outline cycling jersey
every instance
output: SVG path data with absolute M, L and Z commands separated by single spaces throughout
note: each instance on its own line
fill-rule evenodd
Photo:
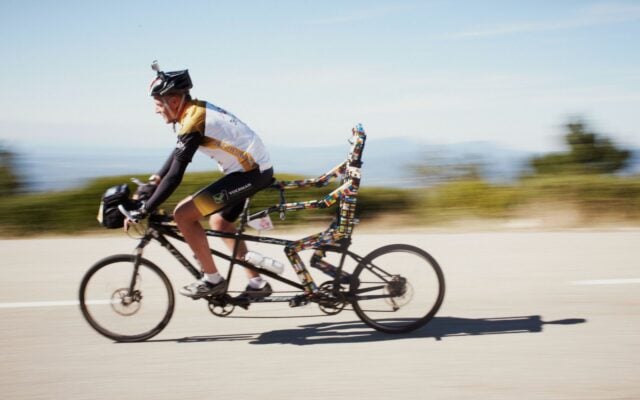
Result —
M 155 192 L 145 205 L 146 211 L 152 211 L 166 200 L 180 184 L 187 166 L 191 161 L 195 152 L 199 150 L 216 160 L 221 171 L 226 175 L 234 175 L 259 170 L 260 175 L 245 196 L 251 195 L 254 190 L 259 190 L 271 181 L 272 167 L 269 156 L 260 138 L 245 124 L 232 114 L 208 102 L 196 100 L 192 100 L 187 105 L 180 119 L 181 127 L 176 145 L 163 167 L 155 174 L 162 178 L 160 184 Z M 199 200 L 195 203 L 203 214 L 207 215 L 230 203 L 237 203 L 237 198 L 232 202 L 212 202 L 205 199 L 207 191 L 201 191 L 195 197 Z M 239 181 L 235 178 L 228 183 Z
M 205 101 L 193 100 L 187 107 L 183 114 L 180 122 L 181 128 L 178 134 L 177 153 L 184 151 L 189 152 L 189 147 L 194 146 L 195 142 L 199 145 L 198 149 L 218 162 L 219 168 L 225 175 L 234 172 L 249 171 L 258 167 L 262 172 L 272 167 L 269 156 L 260 138 L 244 123 L 232 114 L 219 107 Z M 198 134 L 199 138 L 193 137 L 194 134 Z

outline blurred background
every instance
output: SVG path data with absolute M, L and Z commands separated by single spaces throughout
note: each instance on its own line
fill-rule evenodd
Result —
M 187 9 L 172 2 L 3 1 L 0 5 L 0 52 L 4 54 L 0 77 L 0 230 L 2 236 L 84 232 L 100 229 L 94 217 L 104 189 L 133 177 L 145 178 L 158 169 L 174 146 L 175 134 L 154 112 L 146 90 L 154 74 L 149 65 L 157 59 L 164 70 L 189 69 L 195 84 L 193 94 L 231 111 L 255 130 L 270 150 L 278 179 L 320 175 L 346 158 L 351 126 L 362 122 L 367 132 L 359 210 L 361 220 L 373 226 L 442 226 L 530 228 L 604 226 L 637 226 L 640 221 L 640 137 L 637 114 L 640 104 L 640 6 L 636 1 L 568 1 L 558 2 L 461 1 L 241 2 L 192 1 Z M 197 154 L 181 187 L 167 203 L 166 208 L 217 178 L 215 162 Z M 329 221 L 332 210 L 289 214 L 279 225 Z M 328 190 L 293 192 L 288 200 L 318 198 Z M 276 203 L 277 193 L 262 193 L 255 207 Z

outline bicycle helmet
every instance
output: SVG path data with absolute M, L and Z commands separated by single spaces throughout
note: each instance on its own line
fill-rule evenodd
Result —
M 188 94 L 193 85 L 191 79 L 187 70 L 163 72 L 159 68 L 159 67 L 156 61 L 152 65 L 153 70 L 157 71 L 157 76 L 151 83 L 149 91 L 151 96 L 163 96 L 175 94 Z

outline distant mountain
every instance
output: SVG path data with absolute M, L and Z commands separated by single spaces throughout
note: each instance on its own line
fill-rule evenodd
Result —
M 632 156 L 628 166 L 623 173 L 628 174 L 640 174 L 640 148 L 636 148 L 638 149 L 632 149 Z
M 443 165 L 454 165 L 464 163 L 473 163 L 481 166 L 481 173 L 484 178 L 493 182 L 508 182 L 517 178 L 527 166 L 527 161 L 537 153 L 516 150 L 488 142 L 468 142 L 448 145 L 430 144 L 407 138 L 369 138 L 366 143 L 363 158 L 363 186 L 414 187 L 422 182 L 413 174 L 412 165 L 429 163 Z M 148 148 L 144 149 L 100 148 L 49 148 L 30 148 L 28 153 L 17 149 L 20 156 L 18 160 L 20 171 L 27 180 L 31 191 L 63 190 L 78 186 L 91 179 L 102 176 L 129 174 L 138 174 L 142 176 L 153 173 L 163 164 L 171 149 Z M 309 147 L 274 147 L 270 148 L 276 176 L 280 173 L 292 173 L 313 177 L 318 176 L 344 161 L 351 146 L 346 141 L 336 146 Z M 215 162 L 197 153 L 188 171 L 204 171 L 217 169 Z M 635 149 L 627 173 L 640 173 L 640 149 Z
M 475 141 L 446 145 L 433 145 L 427 147 L 426 153 L 444 165 L 474 164 L 478 166 L 480 174 L 486 179 L 493 182 L 509 182 L 518 178 L 528 167 L 528 163 L 531 158 L 536 156 L 536 153 L 508 148 L 491 142 Z
M 412 177 L 408 165 L 419 161 L 421 157 L 421 144 L 404 138 L 394 139 L 372 139 L 368 138 L 366 142 L 363 157 L 363 185 L 372 185 L 405 186 Z M 317 176 L 331 169 L 345 160 L 350 149 L 350 145 L 346 142 L 342 145 L 312 148 L 278 147 L 270 150 L 276 173 L 281 172 L 298 173 L 311 176 Z
M 429 163 L 438 163 L 442 165 L 451 165 L 463 163 L 476 163 L 480 165 L 483 177 L 492 181 L 507 181 L 516 179 L 534 153 L 509 149 L 487 142 L 471 142 L 448 145 L 439 145 L 427 144 L 406 138 L 391 138 L 373 139 L 367 138 L 363 158 L 363 184 L 374 186 L 408 187 L 418 185 L 420 181 L 413 172 L 412 166 Z M 346 144 L 342 146 L 335 146 L 307 149 L 288 147 L 276 148 L 271 151 L 276 171 L 301 173 L 307 175 L 316 175 L 329 169 L 343 161 L 350 147 Z
M 28 190 L 33 191 L 51 191 L 64 190 L 79 186 L 94 178 L 105 176 L 127 174 L 149 174 L 159 168 L 170 152 L 166 150 L 117 149 L 93 148 L 89 147 L 81 148 L 45 148 L 33 147 L 27 152 L 18 150 L 17 164 L 19 172 L 26 181 Z

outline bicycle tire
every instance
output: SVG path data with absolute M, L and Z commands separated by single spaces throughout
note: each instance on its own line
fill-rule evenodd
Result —
M 354 278 L 350 286 L 350 301 L 356 314 L 365 324 L 379 331 L 387 333 L 406 333 L 422 327 L 434 317 L 443 302 L 445 291 L 444 276 L 440 267 L 434 258 L 423 250 L 414 246 L 402 244 L 392 244 L 377 249 L 365 256 L 355 269 L 353 274 Z M 420 289 L 419 298 L 415 295 Z
M 169 322 L 173 314 L 175 303 L 173 288 L 165 273 L 157 266 L 147 259 L 141 258 L 136 283 L 139 287 L 132 296 L 128 288 L 133 278 L 133 264 L 135 260 L 135 255 L 122 254 L 110 256 L 96 262 L 85 274 L 81 282 L 79 291 L 80 307 L 83 315 L 92 328 L 102 335 L 119 342 L 132 342 L 148 340 L 162 331 Z M 149 308 L 155 306 L 154 299 L 159 301 L 159 312 L 157 317 L 148 315 L 153 313 Z M 142 310 L 143 323 L 129 318 L 137 315 Z M 117 325 L 122 325 L 120 329 L 128 332 L 117 332 Z M 114 321 L 107 324 L 106 320 L 114 317 Z M 150 320 L 150 326 L 146 328 L 146 320 Z M 166 293 L 166 299 L 158 298 Z M 151 284 L 157 285 L 159 289 L 151 286 Z M 131 300 L 133 296 L 139 299 Z M 138 329 L 136 324 L 141 325 Z M 128 295 L 129 299 L 125 301 Z

